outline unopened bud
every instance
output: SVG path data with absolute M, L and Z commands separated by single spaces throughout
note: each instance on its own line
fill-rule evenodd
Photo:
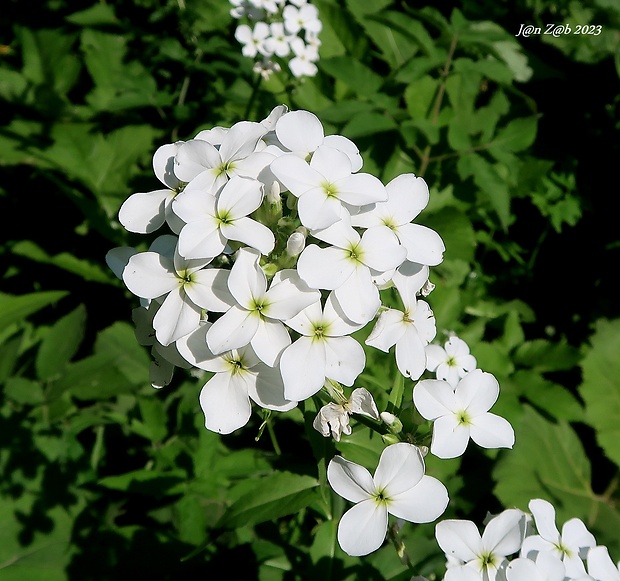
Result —
M 381 412 L 380 416 L 382 420 L 388 427 L 389 431 L 393 434 L 397 434 L 401 432 L 403 427 L 402 422 L 394 415 L 388 412 Z
M 305 247 L 307 232 L 307 228 L 301 227 L 294 232 L 290 235 L 287 242 L 286 251 L 289 256 L 294 257 L 298 256 L 304 249 Z
M 392 434 L 383 434 L 381 437 L 384 443 L 388 445 L 390 445 L 395 444 L 400 442 L 400 440 L 396 435 Z

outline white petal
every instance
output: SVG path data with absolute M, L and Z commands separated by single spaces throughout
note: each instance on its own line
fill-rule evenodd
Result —
M 463 377 L 458 384 L 455 390 L 456 399 L 461 407 L 468 410 L 474 416 L 488 411 L 496 401 L 499 395 L 499 384 L 496 379 L 492 374 L 477 369 L 470 372 Z
M 161 296 L 180 286 L 180 282 L 176 274 L 171 260 L 155 252 L 143 252 L 131 256 L 123 272 L 123 280 L 130 291 L 137 296 L 148 299 L 153 299 Z
M 448 519 L 438 523 L 435 528 L 435 534 L 437 542 L 446 555 L 459 559 L 464 562 L 469 562 L 476 558 L 483 550 L 483 548 L 480 534 L 476 526 L 472 521 L 466 520 L 458 520 Z
M 323 141 L 324 137 L 324 133 L 322 125 L 318 118 L 313 114 L 307 111 L 300 110 L 288 112 L 279 119 L 276 125 L 276 134 L 280 142 L 291 151 L 298 152 L 304 156 L 309 153 L 315 151 Z
M 362 261 L 371 268 L 377 271 L 382 272 L 396 268 L 402 263 L 406 255 L 406 251 L 399 243 L 398 239 L 390 229 L 386 226 L 376 226 L 365 231 L 361 239 L 362 255 Z
M 259 322 L 259 317 L 256 313 L 246 310 L 234 305 L 216 321 L 207 333 L 207 343 L 209 347 L 214 354 L 219 354 L 233 349 L 237 349 L 246 345 L 250 342 L 256 332 Z
M 219 153 L 223 161 L 242 159 L 246 157 L 254 151 L 259 140 L 267 133 L 267 129 L 259 123 L 246 121 L 242 121 L 233 125 L 226 134 L 220 147 Z
M 130 196 L 122 205 L 119 211 L 119 220 L 124 227 L 131 232 L 146 234 L 151 233 L 155 231 L 162 226 L 165 220 L 165 209 L 166 203 L 174 197 L 174 192 L 164 189 L 145 193 L 137 193 Z
M 159 309 L 153 320 L 153 325 L 156 332 L 157 340 L 164 346 L 168 345 L 174 341 L 198 328 L 200 323 L 201 313 L 200 309 L 189 299 L 183 289 L 178 288 L 170 292 Z
M 229 214 L 229 218 L 234 219 L 245 216 L 247 216 L 259 207 L 263 198 L 263 186 L 258 180 L 236 176 L 233 176 L 223 188 L 218 196 L 217 203 L 218 212 L 221 216 L 224 213 Z
M 385 186 L 388 193 L 388 204 L 391 211 L 399 220 L 399 224 L 409 223 L 426 207 L 430 198 L 428 187 L 423 178 L 417 177 L 413 174 L 402 174 L 393 179 Z
M 385 538 L 387 528 L 388 514 L 384 503 L 377 503 L 373 498 L 361 502 L 350 509 L 341 518 L 338 528 L 338 540 L 343 551 L 352 556 L 363 556 L 379 549 Z
M 294 195 L 298 197 L 313 188 L 320 187 L 324 179 L 320 173 L 310 167 L 304 160 L 293 154 L 286 154 L 273 160 L 270 167 L 272 172 L 281 183 Z
M 254 300 L 261 300 L 265 293 L 267 285 L 266 275 L 258 265 L 260 257 L 260 251 L 250 248 L 242 248 L 237 252 L 234 265 L 231 270 L 228 284 L 230 292 L 235 298 L 239 304 L 248 309 L 254 309 Z
M 609 555 L 608 548 L 604 546 L 597 546 L 590 549 L 587 556 L 588 570 L 589 574 L 596 579 L 599 579 L 605 581 L 616 581 L 620 578 L 620 574 L 617 566 L 614 564 Z
M 416 523 L 425 523 L 432 522 L 444 513 L 449 501 L 448 493 L 446 488 L 438 479 L 425 475 L 421 479 L 415 486 L 395 496 L 391 497 L 388 507 L 389 512 L 398 518 L 402 518 L 408 521 Z
M 359 323 L 355 323 L 346 317 L 340 306 L 331 292 L 326 299 L 323 315 L 323 323 L 327 330 L 326 334 L 331 337 L 338 337 L 350 334 L 360 329 L 363 325 Z
M 331 147 L 346 154 L 351 163 L 351 172 L 357 172 L 362 168 L 363 162 L 362 158 L 356 145 L 349 139 L 340 135 L 328 135 L 323 141 L 323 147 Z
M 376 489 L 384 492 L 388 498 L 399 495 L 415 486 L 423 478 L 425 466 L 419 448 L 411 444 L 402 442 L 391 445 L 385 448 L 382 453 L 374 477 Z
M 353 262 L 347 257 L 345 252 L 340 249 L 332 247 L 326 248 L 321 248 L 315 244 L 309 244 L 301 254 L 298 261 L 297 268 L 300 276 L 311 288 L 332 290 L 342 285 L 355 269 Z
M 474 442 L 484 448 L 512 448 L 515 441 L 515 436 L 514 431 L 510 423 L 504 418 L 491 413 L 484 413 L 472 419 L 470 427 L 470 436 Z
M 375 487 L 373 479 L 367 469 L 340 456 L 335 456 L 329 463 L 327 471 L 327 477 L 330 485 L 337 494 L 352 502 L 359 502 L 370 498 L 375 491 Z
M 320 293 L 315 289 L 310 288 L 299 276 L 294 269 L 287 269 L 278 273 L 280 275 L 278 279 L 274 278 L 271 286 L 265 295 L 265 306 L 262 312 L 265 316 L 276 319 L 283 320 L 291 319 L 308 306 L 320 299 Z
M 280 360 L 280 366 L 285 388 L 285 397 L 290 400 L 301 401 L 310 397 L 319 391 L 325 382 L 325 350 L 323 342 L 314 340 L 308 337 L 301 337 L 282 352 Z
M 351 337 L 338 337 L 332 338 L 326 337 L 323 342 L 325 347 L 326 361 L 325 372 L 326 377 L 348 386 L 352 385 L 363 370 L 365 366 L 365 356 L 363 348 L 356 340 Z
M 435 231 L 425 226 L 414 224 L 405 224 L 398 227 L 396 231 L 402 245 L 406 248 L 407 254 L 407 260 L 418 263 L 430 266 L 435 266 L 439 264 L 443 261 L 443 254 L 445 250 L 445 246 L 439 234 Z
M 251 344 L 257 356 L 267 365 L 271 367 L 275 366 L 283 350 L 288 347 L 291 343 L 290 335 L 284 326 L 280 321 L 275 321 L 259 317 L 259 322 L 256 332 L 251 341 Z
M 560 535 L 555 522 L 556 516 L 555 509 L 551 503 L 542 499 L 534 499 L 529 502 L 528 507 L 533 516 L 538 534 L 545 540 L 554 544 L 559 544 L 560 540 Z
M 545 581 L 545 579 L 534 561 L 524 558 L 518 558 L 512 560 L 508 565 L 506 571 L 506 576 L 509 581 Z M 559 579 L 562 581 L 563 577 Z
M 213 312 L 226 312 L 228 308 L 234 304 L 234 300 L 228 288 L 228 282 L 230 271 L 222 269 L 210 268 L 206 268 L 192 273 L 192 279 L 191 283 L 186 283 L 184 287 L 188 295 L 197 305 Z
M 425 344 L 420 338 L 416 328 L 413 324 L 408 324 L 406 331 L 401 337 L 396 344 L 395 354 L 398 369 L 405 377 L 409 377 L 413 380 L 417 380 L 424 372 L 426 368 L 426 354 L 424 348 Z
M 249 386 L 249 395 L 260 406 L 267 409 L 282 411 L 288 411 L 297 405 L 297 402 L 287 400 L 284 396 L 284 388 L 282 379 L 279 368 L 272 368 L 260 363 L 252 369 L 256 374 L 256 379 L 255 383 Z
M 186 223 L 180 231 L 179 240 L 179 253 L 184 257 L 188 259 L 213 258 L 222 253 L 226 245 L 226 239 L 219 230 L 218 225 L 215 219 L 204 219 Z
M 376 420 L 380 420 L 379 412 L 372 396 L 368 390 L 364 388 L 355 388 L 353 391 L 349 399 L 349 403 L 348 408 L 351 412 L 364 415 L 372 418 Z
M 327 148 L 319 147 L 314 153 L 310 162 L 310 167 L 319 172 L 325 179 L 328 183 L 333 184 L 350 176 L 351 174 L 351 167 L 350 160 L 346 154 L 332 148 Z M 339 197 L 340 192 L 338 191 L 337 196 Z
M 373 284 L 370 273 L 367 267 L 359 265 L 353 272 L 349 278 L 340 286 L 334 290 L 334 295 L 346 316 L 355 323 L 364 324 L 372 320 L 381 305 L 378 288 Z
M 174 189 L 180 184 L 179 180 L 174 173 L 174 159 L 181 142 L 171 144 L 167 144 L 159 147 L 154 154 L 152 162 L 153 169 L 155 174 L 160 181 L 170 189 Z
M 298 209 L 299 217 L 303 225 L 312 230 L 326 228 L 340 220 L 343 211 L 342 206 L 338 199 L 327 195 L 323 187 L 315 187 L 306 191 L 299 197 L 298 204 Z
M 510 555 L 519 551 L 522 541 L 522 536 L 520 524 L 525 517 L 524 513 L 517 509 L 507 509 L 493 518 L 488 522 L 482 535 L 482 541 L 485 548 L 495 554 L 504 557 Z
M 362 173 L 357 173 L 340 180 L 336 184 L 338 192 L 338 198 L 347 203 L 356 206 L 360 206 L 368 204 L 387 200 L 387 194 L 384 186 L 379 179 L 370 174 Z
M 447 382 L 439 380 L 428 379 L 419 381 L 414 388 L 413 393 L 413 400 L 416 408 L 421 415 L 428 420 L 434 420 L 439 417 L 447 415 L 451 415 L 456 408 L 456 402 L 452 388 Z
M 175 158 L 174 174 L 181 180 L 185 182 L 189 182 L 194 178 L 207 169 L 219 166 L 221 162 L 221 158 L 219 153 L 213 145 L 201 140 L 191 140 L 180 145 Z
M 249 420 L 251 413 L 251 407 L 247 387 L 242 375 L 238 373 L 233 375 L 223 372 L 214 375 L 204 386 L 201 391 L 199 400 L 205 417 L 205 425 L 208 429 L 218 433 L 227 434 L 245 425 Z
M 469 441 L 470 434 L 470 430 L 469 426 L 459 423 L 459 419 L 454 415 L 446 415 L 438 418 L 434 421 L 431 448 L 432 454 L 443 459 L 459 457 L 464 453 Z
M 123 272 L 128 263 L 130 258 L 137 253 L 136 249 L 132 247 L 125 247 L 116 247 L 107 252 L 105 259 L 106 263 L 115 275 L 118 278 L 122 280 Z
M 272 231 L 266 226 L 248 217 L 242 217 L 229 224 L 222 224 L 219 229 L 227 239 L 241 242 L 258 250 L 264 255 L 270 254 L 275 245 L 275 239 Z
M 389 352 L 390 348 L 397 343 L 407 330 L 407 325 L 403 320 L 403 312 L 393 309 L 388 309 L 380 314 L 371 332 L 365 342 L 368 345 L 372 346 L 385 352 Z
M 183 358 L 193 366 L 212 372 L 220 372 L 228 370 L 230 366 L 221 356 L 213 354 L 208 347 L 206 340 L 206 334 L 212 323 L 202 323 L 195 331 L 180 338 L 176 341 L 176 346 Z
M 579 518 L 572 518 L 563 525 L 561 535 L 563 544 L 575 551 L 582 550 L 587 547 L 592 547 L 596 545 L 595 537 L 588 531 L 584 523 Z

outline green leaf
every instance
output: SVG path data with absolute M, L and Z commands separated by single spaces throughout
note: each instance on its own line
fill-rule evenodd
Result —
M 620 424 L 618 420 L 620 416 L 620 385 L 618 381 L 620 374 L 620 319 L 610 320 L 601 319 L 596 322 L 595 331 L 589 341 L 590 347 L 581 362 L 583 374 L 583 382 L 579 388 L 580 393 L 585 401 L 586 407 L 586 415 L 588 422 L 596 431 L 596 438 L 598 443 L 603 449 L 608 457 L 620 466 Z
M 20 322 L 30 315 L 51 304 L 56 302 L 68 294 L 68 291 L 47 291 L 45 292 L 33 293 L 17 296 L 0 293 L 0 328 L 4 328 L 16 322 Z
M 567 422 L 552 423 L 526 405 L 520 422 L 515 428 L 517 437 L 514 449 L 503 453 L 493 472 L 493 478 L 497 482 L 494 492 L 504 506 L 515 506 L 526 511 L 529 500 L 536 498 L 548 499 L 555 506 L 557 513 L 557 522 L 561 523 L 573 517 L 581 518 L 602 544 L 607 541 L 596 533 L 598 528 L 615 529 L 614 536 L 606 537 L 617 543 L 617 528 L 620 524 L 620 515 L 612 504 L 607 504 L 606 496 L 593 493 L 591 485 L 591 466 L 581 441 Z
M 515 119 L 499 130 L 493 140 L 490 149 L 499 148 L 512 152 L 518 152 L 528 148 L 534 142 L 537 131 L 537 116 L 525 117 Z
M 568 370 L 576 366 L 581 356 L 578 349 L 565 343 L 557 343 L 541 339 L 537 339 L 522 344 L 514 353 L 514 360 L 515 364 L 531 368 L 540 372 Z
M 12 250 L 14 254 L 22 256 L 41 263 L 50 264 L 56 266 L 79 276 L 85 280 L 117 285 L 117 280 L 108 269 L 104 269 L 98 264 L 88 260 L 78 258 L 66 252 L 51 256 L 45 252 L 42 248 L 31 241 L 27 240 L 23 240 L 13 245 Z
M 114 361 L 115 367 L 133 384 L 147 383 L 149 375 L 150 358 L 144 347 L 138 344 L 135 337 L 134 329 L 130 324 L 119 321 L 98 333 L 95 343 L 95 353 L 107 357 Z
M 118 24 L 118 20 L 115 15 L 114 11 L 110 5 L 99 3 L 84 10 L 73 13 L 65 18 L 67 21 L 73 24 L 86 27 L 91 26 L 98 26 Z
M 384 83 L 383 78 L 372 70 L 357 60 L 347 56 L 338 56 L 327 59 L 321 59 L 319 62 L 320 69 L 336 79 L 345 83 L 357 94 L 363 96 L 368 96 L 378 91 Z
M 425 119 L 430 116 L 431 110 L 438 88 L 439 82 L 432 77 L 427 75 L 420 79 L 410 83 L 405 90 L 404 96 L 408 112 L 414 120 L 421 119 Z
M 98 484 L 103 487 L 115 490 L 119 490 L 160 499 L 166 496 L 181 494 L 184 491 L 187 478 L 186 472 L 180 469 L 164 472 L 143 469 L 129 472 L 124 474 L 106 477 L 98 481 Z
M 42 385 L 38 382 L 21 377 L 11 377 L 6 382 L 4 388 L 4 392 L 7 397 L 21 404 L 34 405 L 43 403 L 44 399 L 44 395 Z
M 364 136 L 371 135 L 375 135 L 382 132 L 393 130 L 397 128 L 397 124 L 391 117 L 375 112 L 356 114 L 347 125 L 342 129 L 342 134 L 352 139 L 358 138 Z
M 230 505 L 220 520 L 220 525 L 229 528 L 235 528 L 243 526 L 249 526 L 295 513 L 311 504 L 317 498 L 316 489 L 320 483 L 313 477 L 286 472 L 277 472 L 272 475 L 259 479 L 250 479 L 242 482 L 231 490 L 231 495 L 239 494 L 235 501 Z
M 62 371 L 76 353 L 81 343 L 85 333 L 86 311 L 84 305 L 80 305 L 73 311 L 56 322 L 49 330 L 45 336 L 37 353 L 35 364 L 38 378 L 42 380 L 51 379 Z

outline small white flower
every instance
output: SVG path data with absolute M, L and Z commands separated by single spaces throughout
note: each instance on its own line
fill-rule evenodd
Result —
M 269 35 L 269 28 L 267 24 L 261 21 L 256 23 L 253 29 L 245 24 L 238 26 L 235 32 L 235 37 L 239 42 L 243 44 L 242 54 L 247 57 L 254 58 L 258 53 L 265 54 L 266 51 L 264 47 L 265 40 Z
M 551 503 L 542 499 L 533 499 L 528 505 L 534 519 L 538 535 L 529 536 L 524 540 L 520 556 L 529 557 L 533 553 L 544 551 L 548 551 L 560 558 L 565 565 L 567 576 L 574 578 L 587 575 L 582 559 L 586 558 L 588 549 L 596 545 L 595 538 L 587 529 L 584 523 L 578 518 L 571 519 L 563 524 L 561 534 L 558 530 L 555 521 L 555 509 Z
M 418 382 L 413 391 L 413 400 L 420 414 L 426 419 L 434 421 L 431 448 L 431 453 L 440 458 L 453 458 L 463 455 L 470 438 L 479 445 L 485 448 L 511 448 L 514 444 L 514 430 L 506 419 L 488 412 L 498 398 L 499 386 L 495 376 L 477 369 L 468 373 L 457 385 L 455 389 L 445 381 L 428 379 Z
M 472 521 L 451 519 L 442 521 L 437 524 L 435 530 L 437 542 L 446 555 L 449 565 L 443 581 L 460 581 L 474 579 L 493 581 L 500 578 L 498 573 L 504 569 L 508 563 L 506 557 L 518 551 L 521 545 L 525 514 L 517 509 L 509 509 L 490 519 L 481 536 L 476 526 Z M 469 571 L 476 573 L 475 578 Z
M 426 345 L 427 364 L 426 365 L 428 370 L 436 373 L 437 379 L 446 381 L 454 387 L 466 374 L 476 368 L 477 362 L 475 358 L 470 354 L 470 350 L 467 344 L 456 336 L 452 336 L 445 344 L 443 348 L 437 345 Z
M 338 525 L 338 541 L 343 550 L 349 555 L 360 556 L 373 552 L 381 546 L 387 531 L 388 513 L 410 522 L 425 523 L 434 521 L 445 511 L 448 501 L 448 494 L 444 485 L 436 479 L 424 474 L 425 466 L 421 453 L 416 446 L 406 443 L 399 443 L 388 446 L 382 453 L 374 477 L 364 467 L 337 456 L 330 461 L 327 472 L 328 481 L 337 494 L 356 504 L 343 515 Z

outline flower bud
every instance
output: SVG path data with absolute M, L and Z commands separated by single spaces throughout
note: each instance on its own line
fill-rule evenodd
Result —
M 388 427 L 389 431 L 393 434 L 397 434 L 401 432 L 403 427 L 402 422 L 394 415 L 388 412 L 383 412 L 379 415 L 383 421 Z
M 296 257 L 304 250 L 305 246 L 306 238 L 308 230 L 302 226 L 290 235 L 287 242 L 286 251 L 288 255 L 292 257 Z
M 400 440 L 396 435 L 392 434 L 383 434 L 381 437 L 384 443 L 388 445 L 390 445 L 395 444 L 400 442 Z

